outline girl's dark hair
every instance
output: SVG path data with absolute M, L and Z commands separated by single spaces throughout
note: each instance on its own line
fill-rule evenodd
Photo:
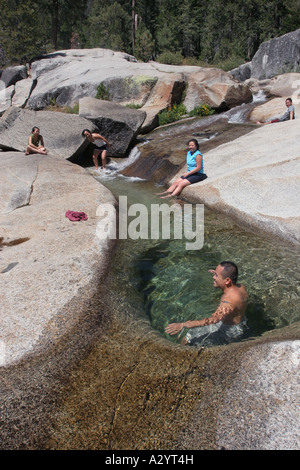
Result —
M 84 133 L 87 132 L 91 133 L 92 132 L 88 129 L 84 129 L 82 132 L 82 136 L 84 136 Z
M 196 146 L 197 150 L 199 150 L 199 144 L 197 140 L 195 139 L 190 139 L 188 142 L 188 143 L 193 142 L 194 142 L 194 143 Z
M 31 132 L 34 132 L 35 128 L 36 129 L 40 130 L 39 127 L 35 126 L 33 127 Z

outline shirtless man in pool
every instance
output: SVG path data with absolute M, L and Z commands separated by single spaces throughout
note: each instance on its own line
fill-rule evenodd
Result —
M 232 261 L 224 261 L 217 266 L 215 270 L 210 270 L 209 272 L 213 273 L 214 287 L 219 288 L 223 291 L 219 305 L 216 311 L 210 317 L 199 320 L 190 320 L 185 322 L 169 324 L 165 329 L 167 334 L 174 335 L 180 332 L 184 327 L 189 328 L 200 327 L 221 322 L 225 325 L 237 325 L 241 323 L 246 312 L 248 295 L 245 286 L 241 284 L 237 284 L 238 270 L 237 266 Z M 187 339 L 183 337 L 181 344 L 187 344 Z

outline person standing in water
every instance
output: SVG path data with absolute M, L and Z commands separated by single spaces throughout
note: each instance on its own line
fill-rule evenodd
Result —
M 199 144 L 196 139 L 192 139 L 188 142 L 187 163 L 187 171 L 179 178 L 173 182 L 169 188 L 165 191 L 158 194 L 165 198 L 179 195 L 184 187 L 202 181 L 208 177 L 204 172 L 203 156 L 199 150 Z
M 219 305 L 215 312 L 209 317 L 199 320 L 190 320 L 180 323 L 173 323 L 168 325 L 165 329 L 166 333 L 173 335 L 178 334 L 184 327 L 193 329 L 186 334 L 180 344 L 191 344 L 189 345 L 203 344 L 208 338 L 217 344 L 229 342 L 233 339 L 236 339 L 244 333 L 246 326 L 245 314 L 247 307 L 248 294 L 244 285 L 237 284 L 238 272 L 237 265 L 231 261 L 223 261 L 217 266 L 215 270 L 208 271 L 213 273 L 214 287 L 219 288 L 223 291 Z
M 106 168 L 106 164 L 107 148 L 110 145 L 108 141 L 104 137 L 97 133 L 93 133 L 88 130 L 89 129 L 84 129 L 82 132 L 82 136 L 85 137 L 92 143 L 93 147 L 93 161 L 97 171 L 99 167 L 98 158 L 99 154 L 101 155 L 102 167 L 104 169 Z
M 34 154 L 41 154 L 46 155 L 47 151 L 44 145 L 44 141 L 42 135 L 40 135 L 40 129 L 36 126 L 32 128 L 32 132 L 28 140 L 28 145 L 26 150 L 25 155 Z

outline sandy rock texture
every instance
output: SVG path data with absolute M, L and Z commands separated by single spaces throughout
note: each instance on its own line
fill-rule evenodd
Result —
M 0 159 L 2 180 L 1 189 L 1 266 L 0 270 L 1 294 L 1 327 L 2 365 L 13 364 L 29 354 L 35 353 L 64 332 L 81 313 L 82 303 L 87 302 L 93 295 L 93 286 L 95 279 L 99 280 L 105 273 L 113 241 L 100 240 L 96 235 L 96 228 L 99 221 L 96 212 L 98 205 L 105 202 L 115 204 L 114 199 L 109 191 L 96 181 L 81 168 L 52 155 L 42 156 L 25 156 L 20 153 L 5 152 Z M 88 217 L 87 221 L 71 222 L 64 214 L 69 210 L 86 213 Z M 68 305 L 73 302 L 79 308 L 72 319 Z

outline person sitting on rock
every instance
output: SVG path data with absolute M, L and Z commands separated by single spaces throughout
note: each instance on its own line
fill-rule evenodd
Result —
M 247 304 L 248 294 L 244 285 L 237 284 L 238 272 L 237 265 L 231 261 L 223 261 L 217 266 L 215 270 L 208 271 L 213 273 L 214 287 L 219 288 L 223 291 L 219 305 L 215 312 L 209 317 L 199 320 L 190 320 L 180 323 L 171 323 L 164 330 L 170 335 L 178 334 L 184 328 L 191 328 L 181 342 L 183 345 L 187 344 L 191 345 L 222 344 L 235 340 L 243 335 L 246 329 L 246 319 L 245 315 Z
M 287 98 L 285 103 L 287 107 L 287 109 L 284 115 L 277 119 L 273 119 L 273 120 L 267 122 L 263 122 L 257 121 L 257 124 L 269 124 L 278 122 L 282 122 L 295 119 L 295 110 L 293 105 L 292 104 L 292 100 L 291 98 Z
M 161 193 L 157 193 L 163 198 L 178 196 L 185 187 L 192 184 L 202 181 L 208 177 L 204 172 L 203 157 L 202 153 L 199 150 L 199 142 L 195 139 L 191 139 L 188 143 L 188 150 L 186 159 L 187 163 L 187 171 L 179 178 L 175 180 L 167 190 Z
M 40 135 L 40 129 L 37 127 L 33 127 L 31 135 L 29 136 L 27 149 L 26 150 L 26 155 L 33 154 L 41 154 L 46 155 L 47 151 L 44 145 L 44 141 L 42 135 Z
M 85 137 L 92 143 L 93 147 L 93 160 L 97 171 L 99 167 L 98 160 L 99 153 L 100 154 L 101 154 L 102 165 L 103 171 L 106 167 L 106 163 L 107 147 L 108 146 L 110 145 L 108 141 L 101 135 L 97 133 L 93 133 L 88 130 L 89 129 L 84 129 L 82 132 L 82 136 Z

